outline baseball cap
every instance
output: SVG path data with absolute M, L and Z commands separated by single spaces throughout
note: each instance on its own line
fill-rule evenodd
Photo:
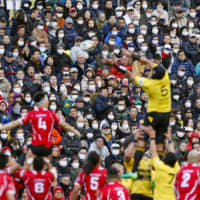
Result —
M 84 39 L 80 36 L 76 36 L 75 38 L 75 42 L 81 41 L 80 42 Z
M 120 145 L 118 143 L 114 143 L 111 145 L 111 149 L 118 148 L 120 148 Z
M 110 128 L 109 124 L 108 123 L 104 123 L 102 126 L 102 129 Z
M 115 76 L 111 75 L 110 74 L 107 78 L 107 80 L 114 79 L 115 79 Z
M 71 7 L 69 10 L 69 12 L 76 12 L 76 8 L 75 7 Z
M 131 7 L 127 7 L 127 11 L 131 11 L 132 10 L 133 11 L 134 10 L 133 7 L 129 6 Z
M 73 21 L 71 17 L 67 17 L 65 20 L 66 23 L 73 23 Z
M 78 72 L 78 69 L 74 67 L 73 66 L 70 70 L 70 73 Z

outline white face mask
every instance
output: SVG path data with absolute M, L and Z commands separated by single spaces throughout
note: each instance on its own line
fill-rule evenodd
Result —
M 57 108 L 57 106 L 55 105 L 50 105 L 50 110 L 54 111 L 55 112 Z
M 143 38 L 139 38 L 138 37 L 137 42 L 140 43 L 144 42 L 144 39 Z
M 120 151 L 119 149 L 112 149 L 111 152 L 112 150 L 112 154 L 116 156 L 119 155 Z
M 193 80 L 189 79 L 188 78 L 187 83 L 188 86 L 192 86 L 194 82 Z
M 112 31 L 112 35 L 116 36 L 118 33 L 117 31 Z
M 139 31 L 144 35 L 148 34 L 147 33 L 147 31 L 143 29 L 144 30 Z
M 14 93 L 21 93 L 21 88 L 15 88 L 13 89 Z
M 178 82 L 175 80 L 171 80 L 171 84 L 174 85 Z
M 3 140 L 6 140 L 8 138 L 8 134 L 6 133 L 1 133 L 1 135 L 0 135 Z
M 114 120 L 115 116 L 113 114 L 109 114 L 108 117 L 109 120 Z
M 95 91 L 96 90 L 96 86 L 94 85 L 89 85 L 88 88 L 90 91 Z
M 178 132 L 176 133 L 178 137 L 182 138 L 182 136 L 183 138 L 185 134 L 183 133 L 185 132 L 180 131 L 176 131 Z
M 37 5 L 37 9 L 42 10 L 43 8 L 43 6 L 41 5 Z
M 192 12 L 188 14 L 193 18 L 197 17 L 196 16 L 196 12 Z
M 113 124 L 112 126 L 111 124 L 111 129 L 113 130 L 117 130 L 118 127 L 117 124 Z
M 135 33 L 135 29 L 131 28 L 133 29 L 128 29 L 128 32 L 132 34 Z
M 72 165 L 72 167 L 76 169 L 79 168 L 79 163 L 77 162 L 73 162 Z
M 169 54 L 171 52 L 169 50 L 165 49 L 164 48 L 164 52 L 165 54 Z
M 61 86 L 60 89 L 61 94 L 62 93 L 65 92 L 66 88 L 65 86 Z
M 50 91 L 50 87 L 45 87 L 44 86 L 43 91 L 49 93 Z
M 173 95 L 173 99 L 177 101 L 179 100 L 180 96 L 178 95 Z
M 32 46 L 36 46 L 38 44 L 36 43 L 38 42 L 34 41 L 29 44 Z
M 93 133 L 87 133 L 87 135 L 86 135 L 88 139 L 94 138 L 93 137 Z
M 102 51 L 102 55 L 107 57 L 108 53 L 110 52 L 106 51 Z
M 186 102 L 185 105 L 186 108 L 190 108 L 191 106 L 191 102 Z
M 78 95 L 71 95 L 72 100 L 75 101 L 78 97 Z
M 57 22 L 52 22 L 52 25 L 54 28 L 57 27 Z
M 84 123 L 77 122 L 77 127 L 79 128 L 83 128 L 84 127 Z
M 181 117 L 183 117 L 179 114 L 178 114 L 175 116 L 179 119 L 177 120 L 181 120 Z
M 123 13 L 124 12 L 118 11 L 116 13 L 116 17 L 121 17 Z
M 37 26 L 39 30 L 43 30 L 44 28 L 44 26 L 43 25 L 39 25 Z
M 0 51 L 0 55 L 4 54 L 5 51 L 6 50 L 1 48 Z
M 31 101 L 31 97 L 25 97 L 25 101 L 28 103 L 32 102 Z
M 87 119 L 90 119 L 88 120 L 92 119 L 93 119 L 93 118 L 92 114 L 88 114 L 87 117 Z
M 40 52 L 43 53 L 47 50 L 46 49 L 45 47 L 40 47 Z
M 80 160 L 85 160 L 86 159 L 86 155 L 84 154 L 79 153 L 78 156 Z
M 84 20 L 77 20 L 77 22 L 80 26 L 81 25 L 84 23 Z
M 98 124 L 92 124 L 92 128 L 96 130 L 97 128 L 98 130 Z
M 88 32 L 88 35 L 91 39 L 91 37 L 95 36 L 95 33 L 93 32 Z
M 64 37 L 64 33 L 59 33 L 58 36 L 59 38 L 63 38 Z
M 57 52 L 60 56 L 61 55 L 64 53 L 64 49 L 58 49 Z
M 60 18 L 64 15 L 61 13 L 57 13 L 57 17 Z
M 17 45 L 18 43 L 18 47 L 19 45 L 20 47 L 24 45 L 24 41 L 18 41 Z
M 190 28 L 194 28 L 194 23 L 189 23 L 188 26 Z
M 175 125 L 175 121 L 169 123 L 170 126 L 174 126 Z
M 152 33 L 156 35 L 158 34 L 159 30 L 157 29 L 152 29 Z
M 85 97 L 83 98 L 84 102 L 89 102 L 90 101 L 90 97 Z
M 151 18 L 152 14 L 151 13 L 147 13 L 146 16 L 147 18 Z M 155 23 L 153 21 L 150 23 Z
M 80 85 L 76 85 L 75 87 L 74 85 L 74 89 L 76 89 L 76 90 L 80 91 Z
M 142 106 L 143 105 L 137 104 L 139 105 L 135 105 L 136 108 L 139 112 L 141 110 Z
M 114 41 L 109 40 L 108 44 L 109 42 L 109 45 L 113 46 L 115 43 Z
M 73 132 L 68 132 L 68 134 L 71 138 L 72 137 L 75 135 Z
M 120 52 L 120 50 L 119 49 L 115 49 L 114 48 L 113 53 L 118 55 Z
M 182 71 L 178 71 L 178 76 L 183 77 L 185 74 L 186 73 Z
M 152 21 L 150 22 L 152 26 L 156 25 L 158 23 L 156 21 Z
M 141 46 L 141 50 L 145 52 L 149 49 L 148 48 L 147 46 Z
M 128 50 L 132 52 L 135 50 L 134 47 L 128 47 Z
M 129 125 L 127 124 L 123 124 L 122 127 L 124 129 L 128 129 L 129 127 Z
M 93 3 L 92 8 L 96 10 L 97 8 L 98 10 L 99 5 L 98 4 L 94 4 Z
M 125 106 L 120 105 L 119 107 L 118 105 L 118 110 L 121 111 L 123 111 L 125 108 Z
M 13 52 L 12 54 L 14 58 L 18 57 L 19 55 L 19 53 L 17 52 Z
M 188 34 L 188 32 L 187 31 L 183 31 L 182 34 L 183 36 L 187 36 Z
M 61 160 L 60 159 L 59 164 L 61 167 L 66 167 L 67 165 L 67 161 L 65 160 Z
M 78 10 L 82 10 L 83 9 L 83 5 L 80 4 L 76 6 Z
M 11 156 L 11 152 L 10 151 L 6 151 L 3 153 L 9 157 Z
M 172 26 L 173 28 L 177 28 L 178 26 L 178 24 L 177 23 L 173 23 Z
M 152 44 L 157 45 L 158 44 L 158 40 L 152 40 Z
M 138 24 L 139 26 L 139 21 L 133 21 L 133 24 L 137 26 Z

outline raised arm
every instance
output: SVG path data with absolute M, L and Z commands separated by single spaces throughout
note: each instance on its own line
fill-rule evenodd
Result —
M 168 127 L 167 133 L 165 135 L 168 140 L 168 143 L 167 148 L 168 152 L 176 153 L 175 152 L 174 143 L 172 142 L 171 135 L 171 127 Z
M 17 120 L 13 121 L 7 124 L 3 125 L 0 126 L 0 131 L 5 130 L 10 130 L 17 127 L 22 125 L 20 121 L 21 120 Z
M 71 126 L 67 123 L 63 121 L 62 120 L 59 124 L 59 125 L 64 131 L 69 132 L 69 131 L 74 133 L 78 136 L 80 137 L 81 136 L 80 132 Z
M 154 129 L 153 130 L 152 126 L 146 126 L 148 127 L 144 126 L 146 127 L 142 127 L 143 132 L 144 131 L 149 135 L 150 139 L 150 152 L 152 156 L 152 158 L 156 157 L 158 156 L 156 148 L 156 140 L 155 136 L 156 138 L 156 133 Z

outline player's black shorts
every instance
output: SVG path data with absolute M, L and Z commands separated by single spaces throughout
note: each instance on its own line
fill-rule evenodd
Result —
M 31 150 L 34 155 L 39 156 L 47 156 L 51 154 L 52 152 L 52 147 L 49 147 L 49 148 L 42 145 L 31 145 Z
M 147 125 L 151 125 L 154 129 L 156 132 L 156 143 L 158 144 L 162 144 L 165 138 L 164 133 L 166 133 L 169 125 L 170 113 L 171 112 L 166 113 L 154 112 L 149 112 L 151 113 L 147 113 L 144 121 L 144 125 L 149 126 Z M 145 141 L 149 140 L 148 139 L 148 135 L 146 133 L 145 135 Z
M 131 196 L 131 200 L 153 200 L 153 198 L 149 197 L 139 194 L 132 194 Z

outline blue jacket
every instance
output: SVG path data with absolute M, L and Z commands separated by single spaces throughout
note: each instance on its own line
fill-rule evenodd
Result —
M 177 70 L 180 65 L 183 65 L 184 66 L 186 71 L 185 75 L 188 76 L 190 75 L 194 77 L 196 76 L 195 68 L 192 63 L 189 59 L 185 59 L 183 62 L 181 61 L 176 57 L 176 58 L 172 66 L 171 74 L 173 75 L 173 74 L 177 75 Z
M 70 48 L 72 48 L 74 45 L 74 40 L 77 35 L 78 37 L 78 34 L 75 28 L 72 26 L 71 29 L 67 28 L 65 25 L 61 28 L 63 28 L 65 33 L 65 37 L 67 40 Z
M 121 37 L 117 36 L 115 36 L 116 39 L 115 44 L 119 45 L 121 48 L 123 44 L 122 39 Z M 111 32 L 109 32 L 104 41 L 106 43 L 107 43 L 111 35 L 112 35 Z
M 77 61 L 75 63 L 70 66 L 73 67 L 74 67 L 78 69 L 78 80 L 80 81 L 81 80 L 84 73 L 87 68 L 89 67 L 87 63 L 85 61 L 84 65 L 84 69 L 81 68 L 83 67 L 80 67 Z

